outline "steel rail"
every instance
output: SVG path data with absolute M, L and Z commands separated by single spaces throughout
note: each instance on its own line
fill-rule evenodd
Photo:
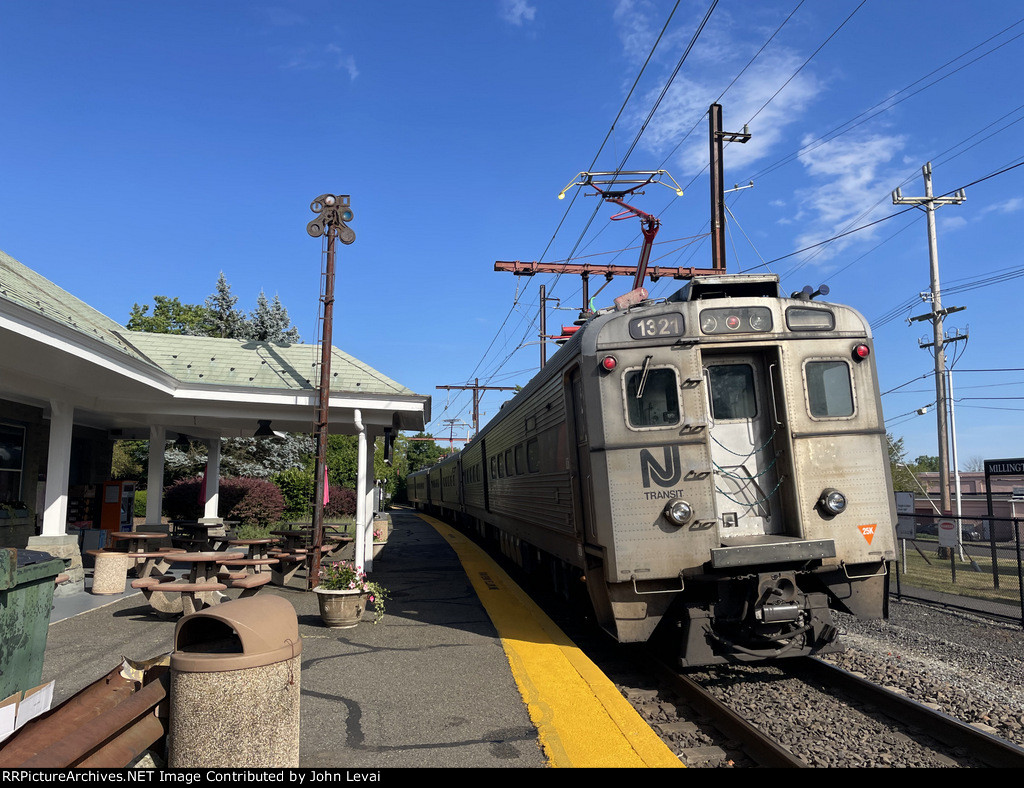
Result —
M 852 691 L 859 700 L 869 703 L 900 722 L 916 726 L 931 737 L 948 746 L 966 749 L 969 753 L 992 768 L 1024 768 L 1024 748 L 1006 741 L 942 712 L 887 689 L 820 659 L 811 657 L 791 666 L 792 672 L 809 673 L 831 688 L 841 687 Z
M 809 768 L 807 764 L 757 727 L 746 720 L 701 687 L 697 683 L 656 659 L 647 657 L 647 666 L 662 682 L 682 697 L 689 706 L 712 719 L 714 726 L 725 735 L 741 743 L 743 751 L 762 767 L 777 768 Z

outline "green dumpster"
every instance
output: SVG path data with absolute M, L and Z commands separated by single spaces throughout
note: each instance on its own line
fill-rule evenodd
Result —
M 0 552 L 0 700 L 40 684 L 55 583 L 55 579 L 65 568 L 65 561 L 39 551 L 2 548 Z

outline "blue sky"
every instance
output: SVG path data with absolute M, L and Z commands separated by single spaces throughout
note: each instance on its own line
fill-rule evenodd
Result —
M 556 194 L 581 170 L 667 170 L 686 189 L 683 198 L 655 187 L 633 203 L 662 221 L 652 265 L 709 267 L 708 222 L 707 107 L 719 100 L 730 132 L 749 124 L 751 142 L 726 148 L 726 184 L 755 184 L 729 196 L 728 270 L 775 271 L 788 291 L 828 283 L 831 300 L 852 304 L 872 322 L 889 431 L 904 438 L 909 457 L 937 453 L 934 412 L 915 414 L 935 400 L 927 323 L 905 321 L 927 311 L 928 251 L 924 213 L 892 204 L 891 191 L 923 196 L 922 164 L 932 161 L 937 195 L 966 186 L 967 201 L 936 212 L 944 306 L 967 307 L 946 320 L 946 329 L 970 335 L 953 346 L 959 460 L 1024 455 L 1024 356 L 1019 347 L 1024 166 L 992 175 L 1022 162 L 1024 6 L 1011 0 L 964 2 L 744 0 L 447 0 L 432 2 L 70 2 L 35 0 L 0 5 L 4 76 L 0 83 L 0 248 L 119 322 L 158 293 L 202 304 L 223 271 L 244 309 L 252 309 L 261 290 L 281 298 L 305 341 L 315 341 L 322 242 L 305 234 L 311 200 L 323 192 L 350 193 L 356 243 L 340 247 L 334 343 L 434 401 L 435 433 L 447 432 L 445 420 L 471 421 L 470 396 L 435 388 L 474 380 L 501 387 L 525 383 L 536 369 L 538 288 L 542 283 L 563 309 L 549 312 L 549 327 L 571 322 L 580 305 L 579 278 L 494 273 L 494 260 L 636 262 L 639 223 L 608 221 L 614 211 L 582 196 L 559 202 Z M 601 292 L 598 307 L 630 288 L 623 277 Z M 493 416 L 505 395 L 486 394 L 481 410 Z M 664 297 L 679 284 L 662 279 L 650 292 Z

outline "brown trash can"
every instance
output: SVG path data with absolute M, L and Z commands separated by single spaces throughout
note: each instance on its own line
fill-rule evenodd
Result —
M 280 597 L 266 596 L 228 601 L 186 616 L 176 626 L 173 651 L 170 658 L 170 716 L 168 728 L 168 767 L 173 768 L 294 768 L 298 766 L 300 735 L 301 642 L 296 613 L 290 602 Z

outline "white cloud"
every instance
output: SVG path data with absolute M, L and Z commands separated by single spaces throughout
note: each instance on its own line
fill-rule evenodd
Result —
M 983 214 L 996 212 L 997 213 L 1008 214 L 1018 212 L 1024 209 L 1024 198 L 1016 197 L 997 204 L 985 207 L 982 212 Z
M 939 222 L 942 231 L 956 231 L 968 225 L 967 219 L 959 215 L 945 215 L 945 211 L 939 214 Z
M 508 22 L 517 26 L 523 26 L 525 23 L 534 21 L 536 14 L 536 6 L 531 5 L 525 0 L 501 0 L 500 13 L 503 20 Z
M 624 53 L 629 60 L 638 64 L 643 63 L 657 38 L 658 31 L 651 17 L 656 9 L 648 0 L 619 0 L 613 13 L 613 20 L 617 27 L 619 37 L 622 42 Z
M 359 73 L 353 56 L 345 54 L 341 48 L 336 45 L 332 44 L 327 46 L 328 52 L 336 56 L 335 69 L 342 69 L 348 72 L 351 81 L 355 80 Z
M 806 152 L 800 159 L 812 185 L 795 193 L 799 208 L 795 217 L 805 229 L 794 241 L 795 248 L 803 248 L 889 214 L 891 210 L 891 185 L 900 181 L 899 169 L 892 164 L 905 145 L 905 137 L 882 134 L 864 134 L 857 136 L 847 134 Z M 870 228 L 816 249 L 812 254 L 818 261 L 827 260 L 852 243 L 874 237 L 879 230 Z M 809 135 L 802 141 L 805 146 L 813 142 Z
M 282 59 L 282 68 L 289 70 L 309 70 L 332 69 L 346 71 L 352 82 L 358 77 L 359 73 L 353 56 L 345 53 L 342 48 L 334 44 L 329 44 L 325 47 L 320 47 L 309 45 L 289 48 L 279 47 L 274 50 Z

